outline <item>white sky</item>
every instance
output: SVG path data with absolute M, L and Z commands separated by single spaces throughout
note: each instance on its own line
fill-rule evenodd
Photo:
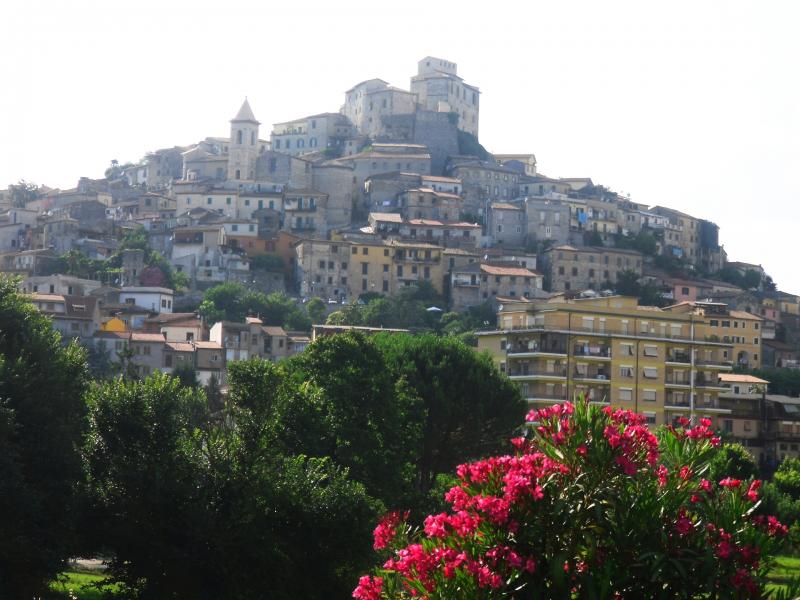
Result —
M 384 3 L 377 1 L 227 1 L 0 0 L 0 188 L 21 179 L 56 187 L 73 187 L 80 176 L 100 177 L 111 159 L 135 162 L 148 151 L 228 133 L 228 123 L 246 94 L 267 138 L 270 124 L 319 112 L 339 110 L 346 88 L 374 76 L 406 89 L 419 59 L 429 54 L 458 62 L 460 75 L 481 89 L 481 143 L 493 152 L 535 152 L 541 172 L 551 176 L 585 176 L 644 203 L 665 205 L 717 222 L 730 259 L 763 264 L 782 289 L 800 294 L 800 271 L 795 267 L 800 220 L 800 197 L 795 181 L 800 165 L 800 3 L 789 1 L 554 1 L 458 2 L 431 0 Z

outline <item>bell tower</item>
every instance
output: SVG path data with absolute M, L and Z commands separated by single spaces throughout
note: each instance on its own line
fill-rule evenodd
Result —
M 231 131 L 228 162 L 228 179 L 250 181 L 255 179 L 256 162 L 258 154 L 259 123 L 254 115 L 246 97 L 237 114 L 231 121 Z

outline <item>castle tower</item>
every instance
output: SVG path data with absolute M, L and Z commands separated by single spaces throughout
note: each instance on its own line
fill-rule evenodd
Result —
M 256 119 L 246 98 L 237 114 L 231 121 L 231 139 L 229 147 L 228 168 L 228 180 L 254 180 L 258 153 L 259 123 Z

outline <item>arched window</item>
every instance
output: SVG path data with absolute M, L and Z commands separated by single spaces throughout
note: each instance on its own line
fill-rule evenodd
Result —
M 243 131 L 239 130 L 237 132 L 237 144 L 242 144 L 243 136 L 242 132 Z

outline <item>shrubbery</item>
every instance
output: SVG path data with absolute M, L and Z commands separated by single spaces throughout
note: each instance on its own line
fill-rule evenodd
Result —
M 426 517 L 423 531 L 410 531 L 403 514 L 391 512 L 375 530 L 375 548 L 385 552 L 385 563 L 371 576 L 363 576 L 352 596 L 362 600 L 385 598 L 674 598 L 761 597 L 772 556 L 782 545 L 788 529 L 774 518 L 756 514 L 760 482 L 726 478 L 714 483 L 704 477 L 718 441 L 704 418 L 696 427 L 662 428 L 655 435 L 646 426 L 641 415 L 579 401 L 531 412 L 527 419 L 536 425 L 530 438 L 515 438 L 516 453 L 458 466 L 458 483 L 445 494 L 451 510 Z

